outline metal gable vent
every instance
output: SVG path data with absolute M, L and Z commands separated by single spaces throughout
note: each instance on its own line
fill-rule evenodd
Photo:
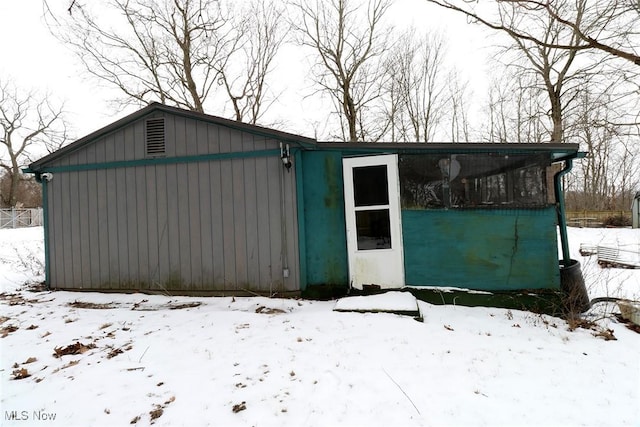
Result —
M 146 120 L 146 154 L 149 156 L 161 156 L 165 154 L 165 133 L 164 118 L 154 118 Z

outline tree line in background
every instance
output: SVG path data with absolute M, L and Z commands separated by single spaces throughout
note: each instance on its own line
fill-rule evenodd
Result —
M 353 142 L 538 142 L 578 142 L 589 155 L 578 163 L 566 183 L 573 196 L 567 202 L 575 209 L 628 209 L 633 193 L 640 188 L 640 35 L 636 24 L 640 21 L 640 4 L 632 1 L 604 0 L 541 1 L 523 0 L 496 0 L 485 3 L 456 0 L 423 0 L 460 14 L 507 37 L 496 38 L 492 78 L 480 116 L 472 120 L 473 97 L 480 97 L 461 76 L 461 71 L 449 65 L 446 37 L 442 33 L 413 28 L 398 30 L 389 23 L 388 16 L 393 0 L 292 0 L 288 3 L 254 0 L 235 2 L 219 0 L 108 0 L 101 3 L 70 1 L 68 9 L 44 1 L 45 16 L 52 33 L 75 51 L 90 75 L 120 91 L 117 103 L 142 105 L 156 101 L 196 111 L 226 116 L 243 122 L 275 126 L 264 122 L 266 113 L 278 98 L 273 83 L 275 65 L 285 63 L 283 47 L 294 44 L 305 50 L 310 61 L 308 75 L 312 84 L 308 97 L 329 99 L 332 107 L 324 121 L 330 123 L 327 134 L 315 137 Z M 29 162 L 32 145 L 46 141 L 50 150 L 67 142 L 62 110 L 51 105 L 46 96 L 23 95 L 6 83 L 0 89 L 2 168 L 2 204 L 12 206 L 17 202 L 16 190 L 22 179 L 19 168 Z

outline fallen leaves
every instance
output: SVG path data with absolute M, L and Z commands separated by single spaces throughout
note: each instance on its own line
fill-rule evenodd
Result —
M 445 329 L 450 331 L 454 331 L 454 329 L 449 325 L 444 325 L 444 327 Z
M 123 350 L 119 348 L 112 348 L 107 355 L 107 359 L 110 359 L 118 355 L 123 353 Z
M 171 310 L 190 308 L 192 308 L 197 307 L 201 305 L 201 302 L 190 302 L 192 303 L 172 304 L 168 304 L 168 308 Z
M 232 410 L 235 413 L 237 413 L 241 411 L 246 410 L 246 403 L 247 402 L 243 401 L 241 403 L 233 405 Z
M 83 344 L 79 342 L 74 343 L 65 347 L 58 347 L 54 348 L 54 352 L 53 357 L 59 358 L 65 355 L 73 355 L 82 354 L 91 349 L 96 348 L 96 345 L 92 343 L 87 344 Z
M 153 409 L 149 412 L 150 422 L 152 424 L 154 424 L 156 419 L 162 416 L 167 405 L 175 401 L 175 396 L 172 396 L 162 404 L 155 404 Z M 129 424 L 136 424 L 142 417 L 138 415 L 131 420 Z
M 124 353 L 124 351 L 128 351 L 132 349 L 133 347 L 130 342 L 123 346 L 118 348 L 111 346 L 106 347 L 110 349 L 110 350 L 107 355 L 107 359 L 110 359 L 120 354 Z
M 13 380 L 17 380 L 27 378 L 31 376 L 26 368 L 18 368 L 20 369 L 16 369 L 12 372 L 12 376 L 11 379 Z
M 69 306 L 74 308 L 89 309 L 112 309 L 116 307 L 111 303 L 97 303 L 78 301 L 77 300 L 66 304 Z
M 161 416 L 162 416 L 163 412 L 164 412 L 162 407 L 160 405 L 156 405 L 156 408 L 149 412 L 150 417 L 151 421 L 153 421 Z
M 22 295 L 18 294 L 4 293 L 0 293 L 0 300 L 7 301 L 8 305 L 11 306 L 31 304 L 39 302 L 39 300 L 35 299 L 25 299 Z
M 166 309 L 170 310 L 174 310 L 192 308 L 198 307 L 203 304 L 200 302 L 177 303 L 170 301 L 166 304 L 154 305 L 144 305 L 142 304 L 148 302 L 148 300 L 143 300 L 138 303 L 134 303 L 131 310 L 138 311 L 156 311 Z
M 11 367 L 15 370 L 12 371 L 12 375 L 11 379 L 13 380 L 17 380 L 27 378 L 31 376 L 27 369 L 23 367 L 21 368 L 19 364 L 17 363 L 13 363 L 15 364 Z M 21 364 L 23 365 L 33 363 L 37 361 L 37 358 L 33 357 L 29 357 L 26 361 Z
M 259 306 L 255 311 L 256 313 L 263 314 L 279 314 L 286 313 L 284 310 L 276 308 L 271 308 L 263 306 Z
M 612 329 L 602 329 L 592 334 L 596 337 L 600 337 L 607 341 L 613 340 L 617 340 Z
M 17 326 L 13 325 L 9 325 L 0 329 L 0 338 L 4 338 L 9 335 L 9 334 L 18 330 L 19 329 Z
M 592 333 L 593 337 L 602 338 L 606 341 L 617 340 L 612 329 L 605 328 L 601 326 L 596 322 L 578 317 L 579 318 L 575 318 L 567 320 L 568 326 L 568 330 L 572 332 L 578 328 L 580 328 L 595 331 Z

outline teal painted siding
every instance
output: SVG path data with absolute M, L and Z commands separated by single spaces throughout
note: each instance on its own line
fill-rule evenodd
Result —
M 328 152 L 311 151 L 302 153 L 303 169 L 304 177 L 303 182 L 306 254 L 307 285 L 344 285 L 348 283 L 348 269 L 346 239 L 342 169 L 342 156 L 340 152 Z
M 478 290 L 557 289 L 560 281 L 558 263 L 555 208 L 537 210 L 402 210 L 406 284 L 416 286 L 453 286 Z

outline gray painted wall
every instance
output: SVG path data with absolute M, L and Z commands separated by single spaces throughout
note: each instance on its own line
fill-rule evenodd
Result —
M 297 222 L 294 169 L 285 173 L 279 156 L 238 158 L 173 164 L 136 165 L 134 161 L 145 159 L 145 128 L 143 119 L 132 123 L 47 165 L 73 170 L 73 166 L 133 160 L 132 166 L 91 170 L 57 171 L 47 186 L 48 234 L 50 261 L 50 285 L 54 288 L 98 290 L 143 290 L 179 292 L 243 291 L 276 292 L 299 290 Z M 279 142 L 203 121 L 157 112 L 154 117 L 165 116 L 166 157 L 186 156 L 279 149 Z M 283 270 L 288 265 L 290 278 L 283 278 Z

